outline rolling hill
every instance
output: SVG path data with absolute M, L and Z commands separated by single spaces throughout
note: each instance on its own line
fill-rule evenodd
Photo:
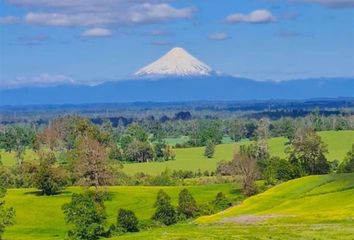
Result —
M 322 239 L 352 240 L 354 235 L 354 174 L 340 174 L 334 175 L 310 176 L 286 182 L 245 200 L 244 202 L 215 215 L 201 217 L 192 224 L 182 224 L 166 228 L 160 228 L 135 234 L 128 234 L 114 239 L 142 239 L 146 240 L 159 239 L 166 240 L 189 239 L 200 239 L 204 240 L 221 239 L 225 240 L 238 239 L 256 239 L 263 240 L 275 239 L 279 240 L 286 239 L 303 239 L 307 240 Z

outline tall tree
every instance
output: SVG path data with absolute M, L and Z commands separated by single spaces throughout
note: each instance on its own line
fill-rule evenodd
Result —
M 296 134 L 288 151 L 290 154 L 290 162 L 293 164 L 299 164 L 302 168 L 307 174 L 325 174 L 329 172 L 330 166 L 325 156 L 328 151 L 327 149 L 327 145 L 322 141 L 320 136 L 316 134 L 314 130 L 308 127 L 304 127 L 297 130 Z
M 212 158 L 214 155 L 215 149 L 215 145 L 212 140 L 208 140 L 206 144 L 206 146 L 204 152 L 204 156 L 206 156 L 208 158 Z
M 78 139 L 77 146 L 74 152 L 73 169 L 74 176 L 76 180 L 80 185 L 87 186 L 94 186 L 96 190 L 101 186 L 107 185 L 111 183 L 113 179 L 113 175 L 111 169 L 109 165 L 107 153 L 105 147 L 96 140 L 89 137 L 82 137 Z
M 242 176 L 242 186 L 243 192 L 246 196 L 250 196 L 256 193 L 257 190 L 255 182 L 259 175 L 259 172 L 257 163 L 256 159 L 253 158 L 246 154 L 239 154 L 235 153 L 232 161 L 237 174 Z
M 68 232 L 69 239 L 76 240 L 97 240 L 101 238 L 105 233 L 104 227 L 106 222 L 106 215 L 104 203 L 102 196 L 95 193 L 90 192 L 86 192 L 82 194 L 78 194 L 74 193 L 72 196 L 71 202 L 67 203 L 62 206 L 62 209 L 64 213 L 66 222 L 74 225 L 74 228 Z

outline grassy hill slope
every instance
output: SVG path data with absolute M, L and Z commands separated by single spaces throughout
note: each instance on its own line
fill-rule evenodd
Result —
M 204 240 L 221 239 L 225 240 L 232 239 L 276 239 L 280 240 L 287 239 L 304 239 L 308 240 L 323 239 L 352 240 L 354 235 L 354 174 L 339 174 L 337 175 L 309 176 L 287 182 L 270 189 L 265 192 L 247 199 L 239 205 L 230 208 L 218 214 L 202 217 L 196 220 L 196 223 L 178 225 L 166 228 L 156 229 L 135 234 L 129 234 L 114 239 L 142 239 L 146 240 L 159 239 L 167 240 L 188 239 L 200 239 Z
M 265 192 L 257 195 L 246 200 L 240 205 L 230 208 L 218 214 L 197 219 L 197 223 L 211 223 L 230 220 L 234 217 L 246 215 L 274 215 L 275 217 L 270 217 L 271 221 L 284 222 L 303 221 L 316 222 L 352 221 L 354 216 L 354 174 L 332 174 L 334 175 L 311 176 L 306 177 L 289 181 L 272 188 Z

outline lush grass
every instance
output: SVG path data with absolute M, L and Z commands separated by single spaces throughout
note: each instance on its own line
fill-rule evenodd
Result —
M 234 143 L 230 144 L 221 144 L 216 147 L 214 158 L 210 159 L 203 157 L 204 147 L 194 148 L 176 149 L 176 158 L 174 161 L 160 162 L 140 163 L 124 164 L 124 171 L 129 174 L 133 174 L 139 172 L 144 172 L 153 175 L 159 174 L 160 173 L 167 168 L 171 170 L 190 170 L 195 171 L 199 170 L 204 171 L 206 170 L 211 171 L 215 171 L 217 163 L 222 160 L 231 160 L 234 150 L 240 143 Z M 354 142 L 354 131 L 325 131 L 319 133 L 323 140 L 328 146 L 329 153 L 326 155 L 329 160 L 337 160 L 342 161 L 345 155 L 351 148 L 351 146 Z M 282 157 L 286 157 L 285 151 L 287 140 L 282 137 L 269 139 L 270 154 Z
M 145 231 L 138 233 L 128 234 L 118 237 L 112 238 L 112 240 L 121 240 L 119 239 L 132 240 L 140 239 L 149 240 L 208 240 L 281 240 L 322 240 L 326 239 L 331 240 L 353 240 L 354 230 L 353 224 L 300 224 L 254 225 L 202 225 L 186 224 L 156 229 L 149 231 Z
M 279 185 L 265 192 L 245 200 L 242 204 L 228 209 L 218 214 L 210 216 L 202 217 L 197 220 L 198 223 L 213 223 L 230 218 L 242 215 L 266 215 L 275 214 L 282 217 L 270 219 L 273 222 L 306 222 L 325 223 L 337 221 L 344 221 L 353 222 L 354 214 L 354 174 L 332 174 L 334 175 L 311 176 L 293 180 Z
M 77 187 L 70 187 L 64 193 L 54 196 L 37 196 L 35 189 L 9 189 L 6 198 L 7 205 L 12 206 L 16 209 L 17 214 L 16 219 L 16 225 L 8 228 L 5 233 L 4 239 L 9 240 L 25 240 L 64 239 L 68 228 L 64 221 L 64 217 L 61 208 L 64 203 L 69 201 L 72 193 L 82 191 Z M 184 187 L 144 187 L 140 186 L 132 187 L 123 186 L 121 187 L 109 187 L 108 190 L 112 195 L 112 200 L 106 202 L 108 217 L 110 223 L 115 223 L 117 212 L 119 208 L 126 208 L 134 211 L 140 220 L 149 220 L 153 213 L 153 205 L 155 201 L 158 189 L 164 189 L 172 198 L 174 204 L 177 205 L 178 193 Z M 236 185 L 230 184 L 221 184 L 219 185 L 193 186 L 187 187 L 199 203 L 206 203 L 212 201 L 217 193 L 222 191 L 231 199 L 237 196 L 240 192 Z
M 287 182 L 277 186 L 265 192 L 245 200 L 243 203 L 228 209 L 218 214 L 199 218 L 194 224 L 180 224 L 172 227 L 155 229 L 151 231 L 145 231 L 135 234 L 128 234 L 114 239 L 145 239 L 143 240 L 162 239 L 170 240 L 177 239 L 258 239 L 306 239 L 310 240 L 317 239 L 353 239 L 354 233 L 354 174 L 342 174 L 339 175 L 311 176 Z M 251 216 L 255 219 L 270 215 L 270 219 L 259 222 L 241 222 L 236 218 L 247 217 Z

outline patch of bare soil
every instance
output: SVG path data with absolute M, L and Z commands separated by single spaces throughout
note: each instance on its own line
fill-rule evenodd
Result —
M 220 221 L 220 223 L 229 223 L 246 224 L 251 224 L 260 223 L 268 220 L 271 219 L 285 217 L 285 215 L 273 214 L 269 214 L 271 215 L 243 215 L 235 217 L 226 218 Z

